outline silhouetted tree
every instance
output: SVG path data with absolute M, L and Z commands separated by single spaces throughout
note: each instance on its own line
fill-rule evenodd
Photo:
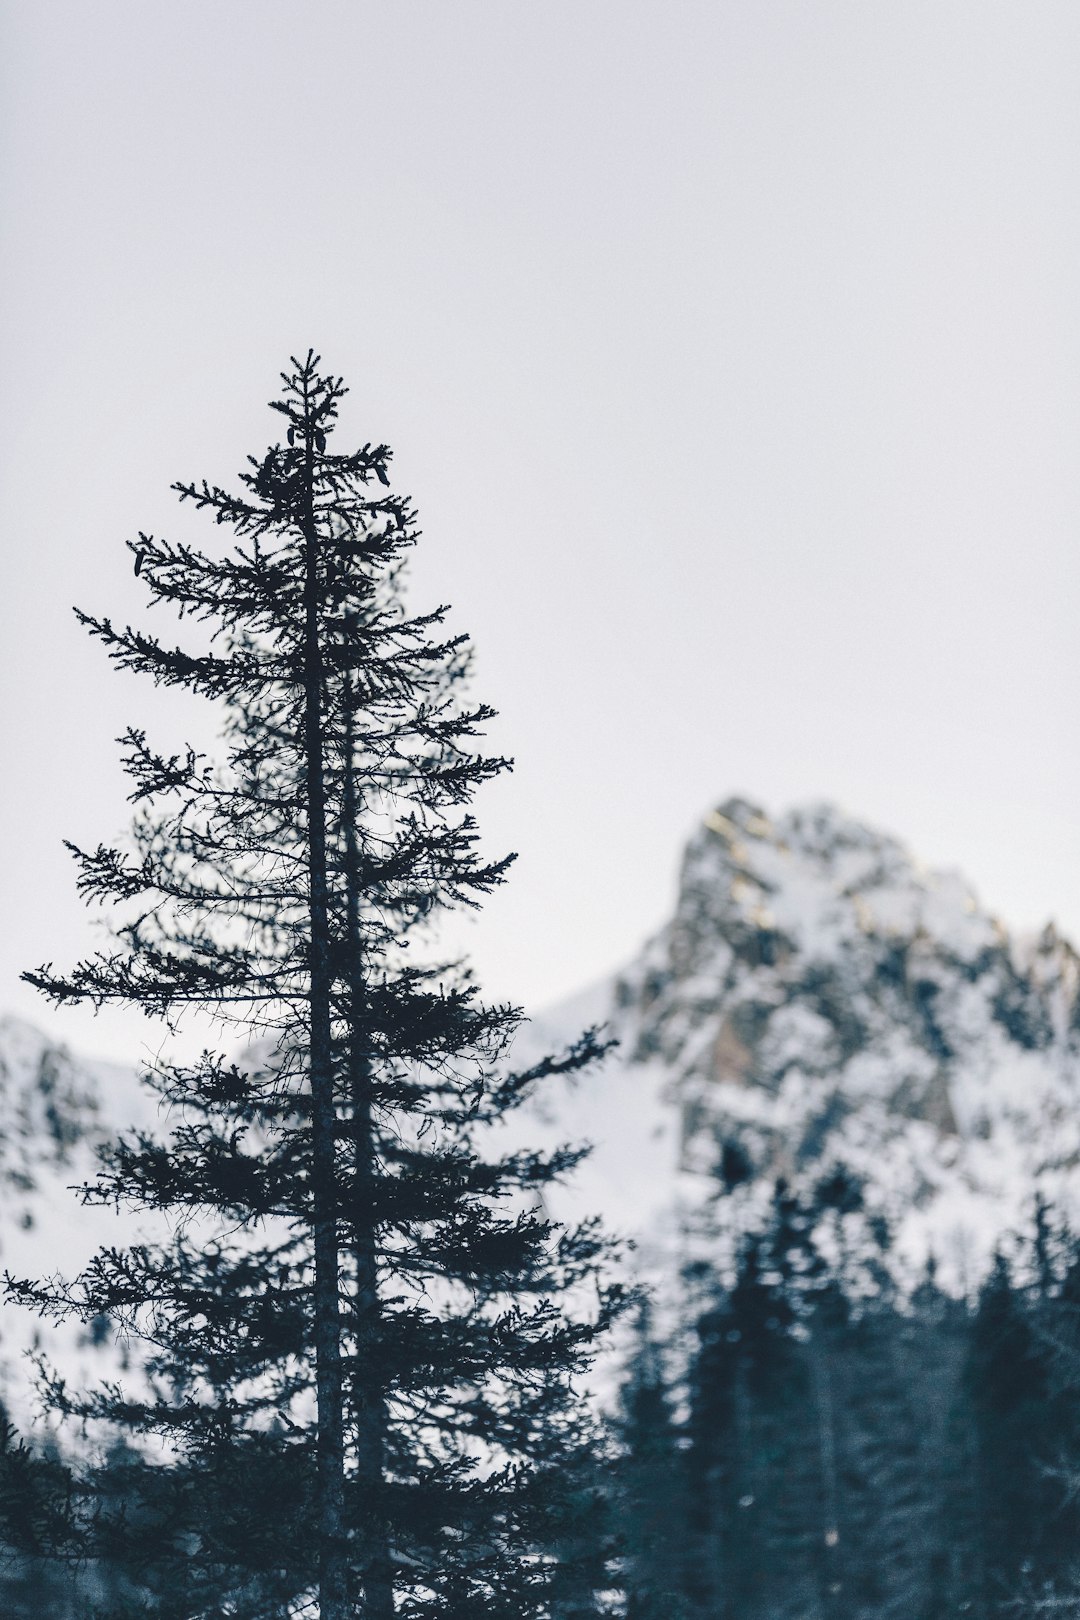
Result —
M 226 759 L 158 753 L 136 729 L 122 740 L 137 813 L 128 845 L 75 852 L 83 897 L 115 907 L 115 945 L 60 975 L 48 966 L 26 976 L 57 1002 L 130 1003 L 173 1024 L 191 1007 L 241 1025 L 249 1055 L 208 1050 L 197 1063 L 159 1063 L 147 1077 L 166 1105 L 164 1134 L 130 1133 L 111 1147 L 84 1198 L 168 1215 L 168 1236 L 101 1252 L 73 1282 L 8 1282 L 16 1296 L 54 1318 L 108 1319 L 144 1345 L 146 1362 L 126 1386 L 74 1392 L 54 1377 L 47 1389 L 56 1410 L 130 1439 L 123 1467 L 82 1472 L 70 1533 L 135 1583 L 129 1612 L 181 1619 L 282 1616 L 316 1597 L 322 1620 L 540 1615 L 590 1606 L 567 1573 L 568 1514 L 580 1521 L 593 1485 L 583 1472 L 592 1430 L 574 1383 L 620 1300 L 601 1275 L 607 1244 L 594 1223 L 567 1231 L 546 1218 L 538 1193 L 574 1167 L 580 1153 L 501 1149 L 492 1129 L 546 1076 L 585 1065 L 601 1048 L 591 1031 L 570 1051 L 514 1073 L 505 1059 L 518 1011 L 482 1003 L 466 969 L 418 953 L 442 911 L 475 903 L 502 880 L 509 861 L 483 858 L 467 807 L 475 787 L 507 766 L 474 747 L 492 711 L 462 699 L 470 649 L 441 630 L 445 610 L 409 617 L 401 599 L 401 561 L 418 536 L 410 503 L 390 492 L 385 445 L 339 454 L 328 448 L 344 387 L 310 354 L 283 376 L 283 442 L 251 461 L 238 495 L 203 482 L 174 488 L 233 535 L 232 549 L 212 553 L 143 535 L 130 548 L 152 599 L 211 626 L 211 639 L 192 651 L 79 614 L 119 666 L 221 701 L 226 712 Z

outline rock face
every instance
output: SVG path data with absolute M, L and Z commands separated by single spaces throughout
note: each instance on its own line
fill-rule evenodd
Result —
M 0 1019 L 0 1272 L 29 1277 L 76 1272 L 100 1243 L 122 1241 L 119 1228 L 127 1228 L 110 1210 L 84 1209 L 74 1189 L 93 1174 L 96 1144 L 108 1133 L 146 1111 L 132 1072 L 118 1066 L 81 1060 L 25 1022 L 5 1016 Z M 41 1348 L 58 1359 L 64 1371 L 76 1377 L 88 1374 L 99 1377 L 116 1363 L 102 1356 L 105 1335 L 74 1326 L 58 1332 L 16 1304 L 0 1302 L 0 1400 L 21 1419 L 25 1419 L 29 1376 L 24 1353 Z
M 892 1265 L 913 1281 L 932 1254 L 949 1286 L 970 1288 L 1003 1235 L 1030 1225 L 1037 1191 L 1064 1216 L 1080 1213 L 1080 963 L 1073 948 L 1048 927 L 1037 941 L 1021 945 L 985 912 L 960 876 L 923 871 L 899 842 L 824 805 L 798 809 L 774 821 L 757 805 L 733 798 L 708 816 L 686 849 L 674 917 L 624 972 L 583 1004 L 544 1019 L 545 1034 L 569 1033 L 576 1016 L 608 1016 L 621 1043 L 620 1054 L 555 1112 L 598 1143 L 580 1195 L 607 1209 L 663 1248 L 709 1203 L 726 1229 L 750 1218 L 779 1175 L 806 1194 L 828 1182 L 861 1188 L 861 1208 L 838 1218 L 836 1240 L 857 1248 L 871 1223 L 892 1233 Z M 642 1115 L 647 1136 L 636 1134 L 624 1118 L 628 1106 Z
M 11 1017 L 0 1018 L 0 1196 L 5 1206 L 5 1225 L 13 1216 L 26 1228 L 34 1226 L 35 1206 L 44 1185 L 84 1156 L 82 1150 L 101 1133 L 101 1085 L 93 1066 L 75 1061 L 66 1048 L 51 1043 L 32 1026 Z

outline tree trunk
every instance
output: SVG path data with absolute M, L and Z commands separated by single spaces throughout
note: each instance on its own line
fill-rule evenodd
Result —
M 312 1104 L 312 1187 L 315 1277 L 314 1290 L 314 1332 L 316 1363 L 320 1620 L 348 1620 L 344 1506 L 344 1461 L 337 1221 L 336 1126 L 330 1004 L 331 974 L 326 855 L 322 657 L 319 642 L 319 550 L 313 499 L 315 425 L 309 414 L 306 423 L 304 539 L 306 547 L 305 606 L 305 737 L 310 888 L 310 1037 L 309 1068 Z
M 354 732 L 354 691 L 351 679 L 347 687 L 345 722 L 344 802 L 350 1007 L 349 1073 L 354 1139 L 352 1235 L 356 1287 L 354 1365 L 352 1388 L 355 1420 L 358 1512 L 366 1522 L 364 1561 L 364 1613 L 367 1620 L 394 1620 L 394 1594 L 387 1525 L 383 1508 L 387 1414 L 385 1393 L 375 1368 L 380 1360 L 381 1304 L 379 1296 L 374 1191 L 376 1158 L 370 1082 L 371 1068 L 367 1026 L 363 946 L 360 923 L 362 877 L 356 831 L 358 807 L 355 777 Z

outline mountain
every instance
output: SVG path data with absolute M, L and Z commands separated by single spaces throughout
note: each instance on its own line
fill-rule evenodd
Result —
M 823 1241 L 856 1264 L 890 1233 L 890 1263 L 901 1281 L 914 1286 L 932 1255 L 944 1286 L 967 1293 L 985 1272 L 995 1245 L 1030 1225 L 1037 1193 L 1062 1217 L 1080 1222 L 1080 960 L 1050 926 L 1034 941 L 1019 941 L 985 911 L 962 877 L 923 870 L 900 842 L 825 805 L 796 809 L 774 820 L 755 804 L 733 798 L 705 818 L 685 849 L 672 918 L 621 972 L 527 1025 L 513 1054 L 522 1063 L 594 1023 L 607 1023 L 619 1049 L 591 1073 L 553 1087 L 512 1126 L 519 1138 L 593 1141 L 595 1151 L 554 1204 L 558 1215 L 595 1213 L 637 1242 L 638 1263 L 650 1275 L 672 1275 L 678 1262 L 703 1250 L 721 1260 L 766 1205 L 780 1176 L 805 1197 L 837 1188 Z M 24 1022 L 0 1018 L 0 1265 L 19 1276 L 76 1270 L 99 1243 L 123 1241 L 132 1229 L 109 1209 L 85 1209 L 70 1189 L 91 1174 L 95 1142 L 121 1125 L 150 1121 L 154 1108 L 129 1069 L 79 1060 Z M 0 1390 L 11 1385 L 23 1348 L 62 1340 L 10 1305 L 0 1315 Z M 94 1362 L 93 1334 L 63 1340 L 65 1369 Z
M 0 1270 L 16 1277 L 74 1273 L 102 1243 L 118 1241 L 117 1221 L 112 1210 L 83 1208 L 74 1189 L 93 1173 L 96 1145 L 120 1124 L 147 1118 L 147 1105 L 136 1084 L 133 1069 L 79 1058 L 24 1020 L 0 1016 Z M 0 1401 L 23 1418 L 28 1380 L 25 1352 L 43 1349 L 73 1378 L 115 1370 L 115 1352 L 104 1348 L 105 1335 L 79 1328 L 57 1330 L 11 1302 L 0 1305 Z
M 889 1262 L 900 1281 L 913 1286 L 932 1257 L 944 1286 L 965 1293 L 985 1272 L 995 1245 L 1030 1225 L 1037 1193 L 1065 1219 L 1080 1215 L 1080 963 L 1072 946 L 1048 926 L 1035 941 L 1018 940 L 984 910 L 961 876 L 923 870 L 900 842 L 823 804 L 797 809 L 775 820 L 756 804 L 733 798 L 708 815 L 685 848 L 673 917 L 620 974 L 544 1017 L 529 1040 L 565 1040 L 582 1022 L 606 1021 L 621 1044 L 602 1069 L 546 1105 L 543 1125 L 561 1136 L 589 1136 L 597 1145 L 566 1208 L 596 1207 L 638 1239 L 646 1269 L 666 1268 L 704 1243 L 714 1254 L 757 1218 L 780 1176 L 801 1195 L 832 1206 L 822 1241 L 855 1263 L 889 1236 Z

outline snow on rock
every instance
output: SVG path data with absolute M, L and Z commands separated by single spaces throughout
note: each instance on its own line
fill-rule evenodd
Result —
M 94 1174 L 96 1144 L 132 1119 L 145 1120 L 150 1103 L 137 1086 L 134 1069 L 77 1058 L 24 1021 L 0 1016 L 0 1270 L 17 1279 L 76 1274 L 101 1244 L 123 1242 L 130 1234 L 130 1222 L 109 1209 L 83 1207 L 76 1189 Z M 103 1323 L 97 1332 L 77 1324 L 57 1329 L 12 1300 L 0 1303 L 0 1401 L 24 1425 L 30 1416 L 28 1352 L 42 1349 L 70 1379 L 84 1381 L 116 1371 L 116 1349 Z
M 571 1037 L 582 1023 L 607 1020 L 621 1047 L 598 1072 L 564 1087 L 545 1107 L 564 1137 L 588 1137 L 596 1146 L 564 1208 L 570 1213 L 592 1207 L 639 1240 L 646 1271 L 667 1268 L 706 1241 L 715 1247 L 760 1213 L 779 1175 L 806 1194 L 839 1170 L 862 1189 L 862 1209 L 836 1216 L 837 1240 L 854 1252 L 870 1230 L 890 1229 L 892 1264 L 901 1283 L 914 1284 L 932 1255 L 944 1285 L 966 1292 L 980 1279 L 996 1244 L 1030 1225 L 1037 1191 L 1066 1219 L 1080 1220 L 1080 964 L 1073 948 L 1050 927 L 1034 943 L 1012 940 L 959 875 L 924 871 L 898 841 L 823 804 L 797 809 L 776 820 L 748 801 L 733 798 L 708 815 L 685 851 L 674 916 L 625 971 L 581 1002 L 556 1008 L 525 1034 L 526 1049 Z

